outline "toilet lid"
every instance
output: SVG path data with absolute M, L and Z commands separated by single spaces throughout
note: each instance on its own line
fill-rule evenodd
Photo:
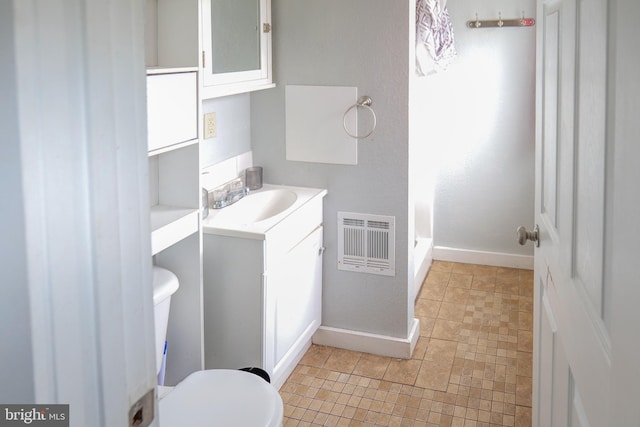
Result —
M 161 427 L 216 427 L 221 426 L 254 427 L 272 427 L 281 426 L 283 421 L 283 405 L 281 397 L 275 388 L 258 376 L 244 371 L 215 369 L 195 372 L 180 383 L 159 402 L 159 418 Z

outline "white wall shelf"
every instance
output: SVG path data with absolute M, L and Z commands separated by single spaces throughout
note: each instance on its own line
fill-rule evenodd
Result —
M 191 140 L 178 143 L 174 144 L 157 149 L 148 152 L 148 156 L 151 157 L 161 154 L 165 153 L 199 143 L 199 139 L 195 139 Z
M 257 91 L 276 87 L 275 83 L 264 84 L 247 86 L 244 82 L 240 84 L 230 84 L 214 86 L 205 86 L 201 88 L 202 99 L 209 99 L 232 95 L 249 92 Z
M 198 231 L 199 224 L 198 219 L 199 209 L 188 209 L 162 205 L 156 205 L 151 207 L 151 223 L 152 233 L 151 237 L 152 247 L 152 256 L 183 239 Z
M 200 217 L 201 205 L 200 181 L 199 108 L 197 67 L 157 68 L 147 68 L 147 94 L 150 220 L 153 264 L 171 270 L 178 277 L 179 289 L 172 297 L 170 317 L 167 334 L 168 347 L 165 385 L 175 385 L 187 376 L 203 367 L 202 322 L 202 277 Z
M 147 76 L 152 75 L 172 73 L 198 72 L 198 67 L 175 67 L 153 66 L 147 66 Z

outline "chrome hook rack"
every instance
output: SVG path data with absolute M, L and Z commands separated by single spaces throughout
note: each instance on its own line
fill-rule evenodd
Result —
M 497 20 L 479 20 L 477 12 L 475 16 L 475 20 L 471 20 L 467 21 L 467 27 L 472 28 L 492 28 L 515 27 L 531 27 L 535 25 L 535 18 L 526 18 L 523 11 L 522 18 L 509 19 L 503 20 L 500 12 L 499 11 Z

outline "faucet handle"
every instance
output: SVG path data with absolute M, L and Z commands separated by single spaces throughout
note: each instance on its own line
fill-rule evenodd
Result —
M 213 191 L 213 202 L 220 202 L 225 200 L 227 196 L 228 192 L 226 186 L 221 188 L 215 189 Z
M 244 184 L 243 180 L 241 178 L 237 178 L 213 190 L 213 202 L 210 206 L 214 209 L 219 209 L 234 203 L 249 193 L 249 189 Z
M 241 190 L 245 186 L 242 178 L 238 177 L 227 184 L 228 190 L 229 191 Z

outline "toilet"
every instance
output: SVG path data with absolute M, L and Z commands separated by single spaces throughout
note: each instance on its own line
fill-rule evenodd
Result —
M 194 372 L 174 387 L 159 387 L 159 423 L 161 427 L 213 427 L 223 426 L 246 427 L 281 427 L 283 422 L 283 402 L 277 390 L 260 376 L 240 370 L 213 369 Z M 168 322 L 171 296 L 178 290 L 179 285 L 177 277 L 168 270 L 154 266 L 153 271 L 154 305 L 154 313 L 156 333 L 156 361 L 157 373 L 161 372 Z M 181 351 L 172 347 L 171 351 Z

